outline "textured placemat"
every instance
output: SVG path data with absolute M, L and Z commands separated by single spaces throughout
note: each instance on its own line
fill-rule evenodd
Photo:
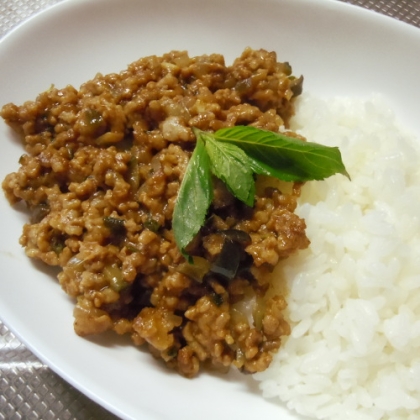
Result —
M 41 362 L 14 336 L 4 324 L 0 322 L 0 420 L 88 420 L 113 420 L 117 418 L 93 402 L 62 379 Z
M 25 20 L 36 13 L 50 6 L 60 2 L 62 0 L 0 0 L 0 37 Z M 420 0 L 341 0 L 341 1 L 363 7 L 392 17 L 410 24 L 420 27 Z
M 419 27 L 420 27 L 420 0 L 345 0 L 344 2 L 363 7 L 389 16 L 413 25 Z
M 1 37 L 13 28 L 28 18 L 50 6 L 60 2 L 62 0 L 0 0 L 0 37 Z
M 11 332 L 0 320 L 0 420 L 108 420 L 117 420 L 115 416 L 109 413 L 68 384 L 34 356 Z M 60 2 L 62 0 L 0 0 L 0 38 L 8 32 L 31 16 L 50 6 Z M 342 1 L 366 8 L 387 15 L 415 26 L 420 27 L 420 0 L 344 0 Z

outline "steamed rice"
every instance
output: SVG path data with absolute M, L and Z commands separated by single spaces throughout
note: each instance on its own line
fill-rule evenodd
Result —
M 307 417 L 337 420 L 420 419 L 420 146 L 413 137 L 402 130 L 391 111 L 380 97 L 361 99 L 337 98 L 328 101 L 304 95 L 297 103 L 297 114 L 291 126 L 312 141 L 340 147 L 344 162 L 353 180 L 338 175 L 321 182 L 306 183 L 297 213 L 306 220 L 310 248 L 287 260 L 278 271 L 282 273 L 279 281 L 286 281 L 290 289 L 288 314 L 293 331 L 268 369 L 255 375 L 265 398 L 279 398 L 291 409 Z

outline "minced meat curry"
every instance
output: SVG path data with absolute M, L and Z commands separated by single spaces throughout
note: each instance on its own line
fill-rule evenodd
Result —
M 289 64 L 277 62 L 276 53 L 248 49 L 230 66 L 226 66 L 222 55 L 191 57 L 185 52 L 174 51 L 159 57 L 153 56 L 137 60 L 119 74 L 98 75 L 77 89 L 71 86 L 60 89 L 53 87 L 21 106 L 6 104 L 0 114 L 22 137 L 26 152 L 20 159 L 20 169 L 6 177 L 2 186 L 11 204 L 24 200 L 32 217 L 24 227 L 20 241 L 28 256 L 61 268 L 58 279 L 65 292 L 76 299 L 74 329 L 81 337 L 112 330 L 119 334 L 129 334 L 136 345 L 147 344 L 152 354 L 187 377 L 195 376 L 203 364 L 224 370 L 233 365 L 245 372 L 262 371 L 267 367 L 283 336 L 289 333 L 289 327 L 283 316 L 286 300 L 270 289 L 269 273 L 280 260 L 308 246 L 304 221 L 294 214 L 300 185 L 293 185 L 287 194 L 261 180 L 253 209 L 234 198 L 221 181 L 214 181 L 214 198 L 204 226 L 188 248 L 194 264 L 186 261 L 175 244 L 171 223 L 177 193 L 195 144 L 192 127 L 212 131 L 236 125 L 249 125 L 274 131 L 286 126 L 293 113 L 293 99 L 301 92 L 302 78 L 293 77 Z

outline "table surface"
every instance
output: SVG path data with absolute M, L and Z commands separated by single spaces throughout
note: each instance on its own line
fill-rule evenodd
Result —
M 107 420 L 117 420 L 116 416 L 112 415 L 75 389 L 53 372 L 26 348 L 14 335 L 5 324 L 0 321 L 0 420 L 60 419 L 65 420 L 75 419 L 80 420 L 100 419 Z M 29 17 L 54 4 L 58 3 L 63 0 L 0 0 L 0 38 Z M 420 0 L 339 0 L 379 12 L 415 26 L 420 27 Z

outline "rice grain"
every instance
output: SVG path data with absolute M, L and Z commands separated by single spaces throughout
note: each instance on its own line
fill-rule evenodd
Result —
M 303 94 L 297 102 L 297 114 L 291 126 L 311 141 L 341 148 L 344 163 L 353 180 L 337 175 L 322 182 L 310 182 L 304 186 L 297 213 L 306 220 L 310 247 L 279 266 L 274 274 L 280 283 L 285 280 L 289 288 L 288 313 L 293 333 L 286 339 L 267 371 L 254 375 L 265 398 L 279 398 L 293 411 L 312 418 L 340 420 L 382 420 L 389 419 L 420 420 L 420 142 L 402 128 L 384 99 L 377 95 L 364 99 L 336 98 L 326 100 Z

